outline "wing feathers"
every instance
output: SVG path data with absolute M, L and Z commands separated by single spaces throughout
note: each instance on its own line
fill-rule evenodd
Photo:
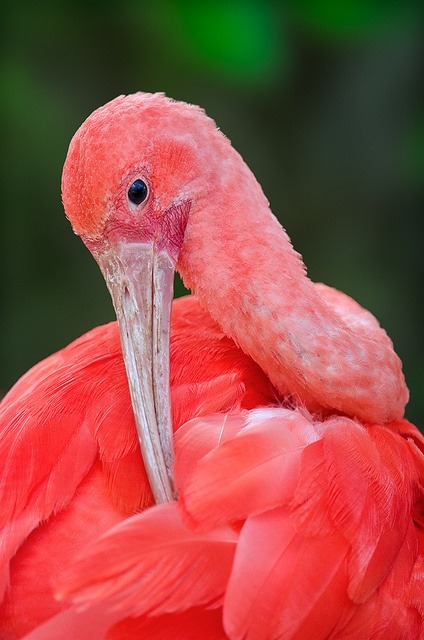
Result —
M 285 503 L 291 499 L 299 478 L 300 460 L 303 444 L 293 432 L 295 425 L 292 411 L 281 410 L 278 416 L 269 418 L 240 430 L 232 439 L 220 439 L 215 447 L 209 452 L 194 466 L 193 473 L 182 488 L 181 498 L 188 512 L 204 529 L 220 523 L 235 521 Z M 206 432 L 210 427 L 209 419 L 202 425 L 192 425 Z M 299 413 L 297 423 L 306 421 Z
M 220 609 L 209 610 L 193 608 L 179 614 L 139 618 L 128 618 L 116 625 L 107 633 L 106 640 L 131 640 L 135 639 L 154 640 L 229 640 L 222 627 L 222 613 Z
M 230 573 L 237 540 L 237 534 L 229 527 L 217 528 L 206 535 L 198 534 L 190 530 L 184 521 L 176 503 L 154 507 L 120 524 L 92 545 L 70 571 L 61 576 L 61 597 L 72 595 L 74 603 L 81 605 L 90 601 L 108 600 L 110 604 L 123 610 L 125 614 L 134 616 L 148 613 L 156 615 L 184 610 L 196 606 L 216 607 L 222 598 Z
M 119 524 L 85 550 L 70 570 L 60 577 L 60 595 L 89 610 L 104 606 L 105 610 L 119 614 L 109 632 L 108 640 L 123 640 L 129 632 L 172 634 L 172 618 L 180 621 L 189 638 L 202 614 L 214 621 L 223 602 L 223 625 L 230 640 L 355 640 L 364 628 L 372 639 L 418 640 L 423 611 L 419 594 L 423 571 L 416 557 L 423 545 L 410 516 L 422 496 L 421 450 L 408 429 L 404 438 L 399 429 L 370 425 L 366 427 L 342 416 L 318 422 L 303 412 L 279 408 L 250 411 L 232 409 L 231 413 L 196 418 L 177 430 L 175 472 L 180 493 L 179 503 L 156 506 Z M 54 507 L 58 500 L 47 479 L 41 502 Z M 114 483 L 114 460 L 105 444 L 104 464 Z M 97 422 L 97 441 L 107 443 L 106 419 Z M 124 437 L 120 446 L 121 455 L 132 456 L 132 446 Z M 239 391 L 225 397 L 225 402 L 239 403 Z M 213 627 L 216 639 L 226 637 L 220 625 Z M 222 380 L 207 383 L 209 389 L 222 386 Z M 398 617 L 392 613 L 395 608 L 404 607 Z M 76 433 L 88 437 L 81 428 Z
M 226 593 L 224 608 L 224 625 L 229 636 L 234 640 L 265 640 L 271 638 L 283 638 L 289 640 L 295 637 L 310 639 L 326 638 L 348 601 L 346 593 L 346 572 L 340 571 L 345 565 L 349 547 L 346 541 L 338 534 L 323 537 L 305 538 L 299 532 L 287 509 L 283 507 L 248 519 L 241 532 L 233 570 Z M 321 600 L 329 591 L 331 595 L 332 608 L 328 615 L 319 606 Z M 302 628 L 302 635 L 297 635 Z

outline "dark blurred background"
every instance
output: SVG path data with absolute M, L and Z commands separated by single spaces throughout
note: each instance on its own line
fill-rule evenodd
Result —
M 95 325 L 113 319 L 112 307 L 98 268 L 65 219 L 60 200 L 61 169 L 72 134 L 91 111 L 117 95 L 137 91 L 163 91 L 172 97 L 202 105 L 229 137 L 255 173 L 271 203 L 306 262 L 311 278 L 343 289 L 372 311 L 387 329 L 403 362 L 412 397 L 406 415 L 422 427 L 424 414 L 423 263 L 424 226 L 420 198 L 424 184 L 423 33 L 421 2 L 361 0 L 307 0 L 280 2 L 253 0 L 202 2 L 162 0 L 152 3 L 125 0 L 56 2 L 28 1 L 3 3 L 1 11 L 0 110 L 2 138 L 1 147 L 1 371 L 0 388 L 3 393 L 31 365 Z

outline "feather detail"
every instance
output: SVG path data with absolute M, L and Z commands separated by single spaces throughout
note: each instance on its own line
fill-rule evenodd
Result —
M 133 442 L 114 449 L 104 442 L 103 434 L 110 431 L 127 434 L 132 432 L 133 416 L 128 413 L 129 399 L 118 392 L 111 398 L 111 382 L 118 380 L 126 388 L 126 383 L 116 322 L 93 330 L 37 365 L 23 376 L 3 400 L 0 409 L 0 497 L 2 505 L 0 521 L 3 525 L 0 553 L 1 585 L 0 600 L 8 581 L 8 567 L 10 560 L 28 535 L 41 523 L 67 507 L 74 496 L 77 488 L 89 472 L 100 450 L 106 459 L 112 450 L 115 460 L 136 446 L 136 437 L 132 435 Z M 126 515 L 128 507 L 134 512 L 134 503 L 129 505 L 124 501 L 125 492 L 120 490 L 120 505 Z M 143 493 L 139 484 L 137 492 L 136 508 Z M 148 487 L 147 481 L 141 472 L 138 481 Z M 129 429 L 123 428 L 126 414 Z M 97 344 L 97 350 L 93 353 L 93 344 Z M 122 439 L 129 436 L 122 435 L 116 440 Z M 126 405 L 126 413 L 121 408 Z
M 236 521 L 285 503 L 291 499 L 299 479 L 300 459 L 304 445 L 311 433 L 311 424 L 301 413 L 283 409 L 267 409 L 246 413 L 244 428 L 240 429 L 241 415 L 228 416 L 227 420 L 220 418 L 222 425 L 226 424 L 228 433 L 214 442 L 209 441 L 209 446 L 216 445 L 209 451 L 196 449 L 199 438 L 206 444 L 204 435 L 219 427 L 219 420 L 211 417 L 190 426 L 191 441 L 186 438 L 176 446 L 176 469 L 194 467 L 192 474 L 181 485 L 181 499 L 187 511 L 203 530 L 218 524 Z M 187 464 L 187 455 L 192 456 L 194 449 L 202 457 L 196 465 Z M 239 430 L 231 439 L 228 423 Z M 200 432 L 196 442 L 193 434 L 196 430 Z M 311 437 L 318 437 L 316 433 Z
M 355 640 L 363 635 L 363 630 L 367 629 L 367 636 L 377 640 L 419 640 L 420 636 L 423 612 L 421 603 L 424 584 L 420 567 L 422 563 L 422 557 L 416 555 L 416 531 L 410 521 L 409 530 L 386 579 L 363 604 L 355 607 L 354 616 L 350 611 L 347 619 L 341 619 L 333 638 L 344 640 Z M 416 588 L 421 592 L 419 598 L 415 600 Z
M 196 418 L 184 424 L 175 434 L 174 443 L 175 452 L 174 471 L 175 482 L 177 489 L 182 490 L 190 478 L 198 462 L 211 451 L 237 434 L 239 430 L 243 428 L 248 414 L 244 410 L 230 414 L 222 413 L 217 413 L 206 418 Z
M 226 376 L 234 376 L 234 383 L 245 385 L 242 400 L 242 407 L 249 409 L 259 406 L 273 404 L 279 399 L 276 391 L 262 370 L 249 356 L 244 353 L 232 339 L 228 337 L 200 304 L 196 296 L 190 295 L 173 301 L 171 342 L 170 349 L 171 371 L 171 388 L 175 389 L 181 385 L 186 387 L 191 385 L 198 403 L 202 401 L 197 391 L 202 383 L 222 379 Z M 214 407 L 210 412 L 224 411 L 230 408 Z M 223 388 L 225 398 L 235 391 Z M 173 420 L 175 425 L 180 426 L 183 422 Z M 193 414 L 185 418 L 191 418 L 198 414 Z M 219 398 L 215 397 L 215 402 L 219 402 Z M 207 415 L 204 410 L 201 415 Z
M 351 547 L 349 595 L 354 602 L 364 602 L 385 578 L 392 566 L 402 546 L 409 527 L 414 483 L 418 485 L 416 475 L 405 441 L 382 427 L 364 427 L 348 419 L 336 419 L 329 422 L 323 434 L 325 464 L 327 471 L 327 506 L 334 524 L 350 543 Z M 399 451 L 403 451 L 404 455 L 399 456 Z
M 275 638 L 313 640 L 325 639 L 332 629 L 342 608 L 348 604 L 346 592 L 346 560 L 350 545 L 337 533 L 323 537 L 303 537 L 286 508 L 281 507 L 248 519 L 241 532 L 232 574 L 226 593 L 224 607 L 224 626 L 231 640 L 269 640 Z
M 44 623 L 38 626 L 21 639 L 24 640 L 105 640 L 107 631 L 121 616 L 116 612 L 112 612 L 102 604 L 91 607 L 89 611 L 77 611 L 73 606 L 51 618 Z
M 7 461 L 8 464 L 16 463 L 16 471 L 21 472 L 23 489 L 17 481 L 15 492 L 10 492 L 16 500 L 14 505 L 5 491 L 5 514 L 9 509 L 9 518 L 0 532 L 0 573 L 1 577 L 0 588 L 0 602 L 8 585 L 9 565 L 10 561 L 22 543 L 35 528 L 53 514 L 62 510 L 69 502 L 74 495 L 77 487 L 88 472 L 96 456 L 97 448 L 83 424 L 68 437 L 67 447 L 59 450 L 56 460 L 52 458 L 50 469 L 42 445 L 39 449 L 35 448 L 28 450 L 32 441 L 23 439 L 13 444 Z M 37 462 L 42 457 L 45 476 L 40 478 L 39 469 L 35 470 Z M 21 454 L 23 460 L 30 458 L 32 462 L 28 466 L 18 463 Z M 53 426 L 51 422 L 49 427 L 58 429 L 59 425 L 56 421 Z
M 238 380 L 238 375 L 234 373 L 229 373 L 218 377 L 211 380 L 199 383 L 192 383 L 178 386 L 172 389 L 173 424 L 178 426 L 183 424 L 195 417 L 209 415 L 218 412 L 229 412 L 235 408 L 239 408 L 246 393 L 246 388 L 242 380 Z
M 176 613 L 171 616 L 167 615 L 147 618 L 128 618 L 114 626 L 106 635 L 106 640 L 133 640 L 140 637 L 146 640 L 200 640 L 204 638 L 208 640 L 229 640 L 222 627 L 222 609 L 209 610 L 194 608 L 181 613 Z
M 50 617 L 67 607 L 66 603 L 58 602 L 53 595 L 53 585 L 56 581 L 58 572 L 71 565 L 77 552 L 89 542 L 122 520 L 122 515 L 108 498 L 107 480 L 101 468 L 101 463 L 97 461 L 77 488 L 75 494 L 67 507 L 48 519 L 31 532 L 25 542 L 17 551 L 11 563 L 11 583 L 0 609 L 0 637 L 15 640 Z M 20 519 L 10 522 L 11 527 L 19 523 Z M 99 509 L 102 515 L 99 519 Z
M 234 566 L 225 598 L 224 617 L 226 631 L 232 639 L 291 639 L 336 637 L 363 603 L 376 612 L 375 628 L 379 638 L 384 630 L 401 629 L 394 617 L 388 619 L 389 601 L 406 602 L 405 581 L 409 580 L 418 551 L 416 530 L 411 523 L 411 509 L 419 488 L 419 479 L 408 442 L 391 430 L 381 426 L 365 427 L 348 418 L 337 417 L 318 422 L 299 412 L 285 409 L 262 409 L 243 414 L 211 419 L 199 419 L 181 428 L 181 441 L 177 447 L 176 467 L 187 470 L 180 475 L 181 502 L 198 531 L 210 530 L 213 526 L 247 519 L 241 530 Z M 414 630 L 416 613 L 412 607 L 405 620 Z M 233 426 L 222 439 L 217 437 L 220 428 L 228 423 Z M 327 619 L 321 611 L 332 611 Z
M 89 411 L 94 392 L 99 402 L 98 380 L 95 375 L 96 367 L 104 361 L 109 365 L 114 356 L 116 325 L 107 325 L 89 332 L 61 351 L 35 366 L 18 382 L 3 400 L 0 407 L 0 467 L 2 471 L 0 480 L 1 518 L 2 524 L 17 516 L 27 505 L 29 496 L 45 508 L 45 513 L 40 514 L 43 519 L 66 504 L 75 486 L 91 465 L 97 451 L 96 442 L 85 419 Z M 91 346 L 94 341 L 100 341 L 103 348 L 103 357 L 94 362 Z M 36 486 L 40 497 L 36 498 L 32 495 Z
M 135 616 L 147 613 L 157 615 L 182 611 L 195 606 L 216 607 L 220 604 L 230 573 L 238 535 L 229 527 L 217 528 L 207 535 L 201 535 L 189 530 L 176 503 L 171 503 L 154 507 L 121 523 L 88 547 L 72 568 L 60 577 L 59 598 L 71 596 L 75 605 L 82 606 L 92 602 L 106 601 L 127 616 Z

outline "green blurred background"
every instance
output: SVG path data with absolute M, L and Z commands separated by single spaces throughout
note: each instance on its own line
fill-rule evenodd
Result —
M 2 242 L 1 259 L 1 388 L 2 393 L 30 366 L 90 328 L 113 318 L 111 303 L 98 268 L 65 219 L 60 200 L 60 175 L 68 144 L 76 129 L 92 110 L 119 94 L 137 91 L 163 91 L 172 97 L 202 105 L 230 138 L 255 173 L 296 247 L 303 255 L 312 278 L 340 288 L 374 312 L 393 339 L 404 366 L 412 397 L 406 415 L 422 427 L 424 414 L 423 267 L 424 228 L 421 201 L 424 179 L 423 39 L 421 3 L 366 0 L 268 2 L 256 0 L 201 2 L 108 0 L 80 2 L 11 2 L 2 4 L 0 77 Z

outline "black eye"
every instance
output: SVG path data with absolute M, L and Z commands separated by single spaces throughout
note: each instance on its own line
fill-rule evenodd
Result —
M 137 205 L 141 204 L 146 198 L 148 194 L 148 188 L 145 182 L 140 179 L 136 179 L 133 183 L 129 188 L 128 193 L 128 197 L 131 202 Z

